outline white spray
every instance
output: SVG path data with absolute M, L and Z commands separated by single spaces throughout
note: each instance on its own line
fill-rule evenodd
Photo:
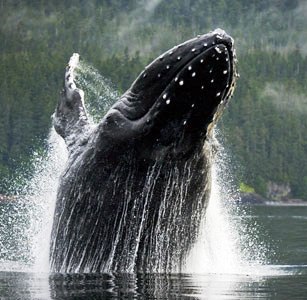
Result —
M 186 262 L 186 272 L 193 273 L 240 274 L 255 273 L 256 267 L 267 263 L 267 256 L 269 249 L 268 245 L 259 240 L 258 227 L 256 223 L 251 224 L 246 217 L 246 212 L 243 206 L 237 203 L 240 199 L 239 193 L 236 189 L 232 178 L 229 156 L 221 145 L 212 166 L 212 188 L 208 206 L 202 222 L 200 234 L 198 241 L 193 248 Z
M 234 189 L 229 185 L 225 184 L 229 179 L 225 170 L 225 157 L 223 157 L 224 149 L 219 149 L 220 153 L 213 166 L 213 180 L 211 196 L 205 217 L 203 221 L 200 237 L 187 260 L 185 272 L 194 273 L 235 273 L 242 272 L 242 267 L 253 264 L 265 263 L 266 247 L 258 243 L 253 231 L 246 227 L 242 221 L 243 210 L 238 211 L 233 203 Z M 26 188 L 25 198 L 27 207 L 27 224 L 25 230 L 21 230 L 18 234 L 28 236 L 25 238 L 21 237 L 19 242 L 21 249 L 25 243 L 23 250 L 29 252 L 27 261 L 31 262 L 33 271 L 49 272 L 49 252 L 50 236 L 57 190 L 60 175 L 64 169 L 67 158 L 66 146 L 63 141 L 52 128 L 50 133 L 48 153 L 45 157 L 37 156 L 35 163 L 35 173 Z M 104 78 L 95 70 L 84 63 L 79 65 L 79 78 L 78 83 L 83 83 L 83 88 L 89 87 L 92 94 L 102 100 L 102 107 L 98 110 L 105 111 L 115 101 L 118 96 L 112 89 L 105 80 L 99 80 L 101 85 L 97 93 L 93 91 L 93 78 L 97 80 L 95 73 L 101 79 Z M 1 238 L 2 233 L 0 230 L 0 244 L 6 243 Z M 90 77 L 91 82 L 87 82 L 86 76 Z M 26 223 L 16 224 L 17 227 Z M 4 213 L 0 217 L 4 219 Z

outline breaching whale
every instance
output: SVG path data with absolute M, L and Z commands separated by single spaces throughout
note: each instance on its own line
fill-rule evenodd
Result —
M 207 205 L 210 189 L 210 169 L 213 152 L 212 130 L 234 90 L 236 77 L 236 58 L 232 38 L 220 29 L 189 40 L 167 51 L 147 66 L 130 87 L 110 109 L 98 124 L 93 127 L 88 120 L 83 100 L 85 95 L 76 85 L 74 69 L 79 59 L 78 53 L 72 56 L 66 69 L 64 87 L 52 120 L 57 133 L 64 138 L 69 152 L 68 163 L 59 183 L 50 247 L 50 263 L 52 272 L 171 272 L 180 271 L 188 253 L 197 238 L 199 226 Z

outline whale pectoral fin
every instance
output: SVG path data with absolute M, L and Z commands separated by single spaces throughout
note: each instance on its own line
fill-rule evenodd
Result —
M 84 94 L 83 90 L 77 88 L 74 79 L 74 71 L 79 61 L 79 54 L 74 53 L 70 59 L 66 69 L 64 83 L 64 88 L 61 93 L 59 101 L 55 112 L 53 116 L 53 124 L 55 129 L 59 135 L 63 137 L 68 147 L 76 143 L 79 135 L 88 127 L 89 123 L 84 104 Z

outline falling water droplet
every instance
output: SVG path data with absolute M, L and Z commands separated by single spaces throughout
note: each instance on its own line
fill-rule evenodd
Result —
M 184 83 L 184 81 L 182 79 L 179 83 L 180 86 L 181 84 L 181 87 Z
M 166 99 L 167 98 L 167 94 L 166 93 L 163 95 L 163 99 Z
M 166 104 L 169 105 L 170 103 L 170 99 L 168 99 L 167 101 L 166 99 Z
M 194 77 L 196 76 L 196 72 L 193 72 L 191 76 Z

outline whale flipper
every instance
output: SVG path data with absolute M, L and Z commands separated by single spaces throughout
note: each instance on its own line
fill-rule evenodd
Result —
M 69 150 L 80 140 L 80 134 L 84 133 L 89 126 L 89 122 L 84 104 L 84 94 L 83 90 L 77 88 L 74 80 L 75 78 L 75 69 L 79 61 L 79 54 L 74 53 L 71 57 L 67 66 L 66 69 L 64 81 L 64 88 L 61 93 L 59 101 L 55 112 L 53 116 L 53 124 L 58 134 L 63 137 Z

